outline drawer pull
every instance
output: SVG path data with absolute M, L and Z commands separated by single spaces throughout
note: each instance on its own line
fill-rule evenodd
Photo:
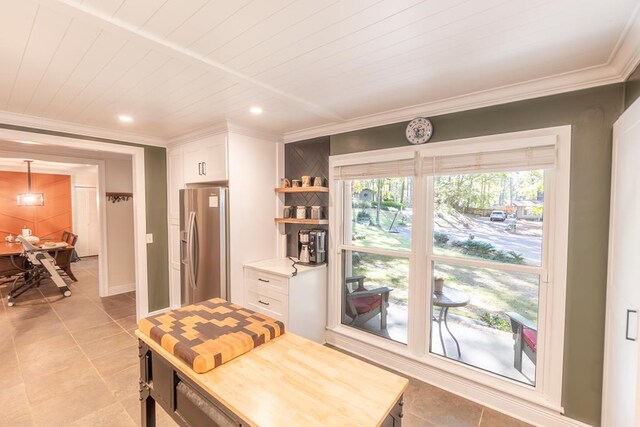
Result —
M 262 282 L 269 283 L 270 281 L 265 279 L 259 278 L 257 279 Z
M 264 305 L 268 305 L 267 306 L 271 304 L 269 302 L 265 302 L 261 300 L 258 300 L 258 302 Z

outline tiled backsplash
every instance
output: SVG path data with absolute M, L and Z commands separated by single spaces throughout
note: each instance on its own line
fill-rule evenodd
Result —
M 321 176 L 324 180 L 324 184 L 328 186 L 330 140 L 328 136 L 314 139 L 285 144 L 285 177 L 292 179 L 300 179 L 304 174 L 313 177 Z M 292 206 L 310 206 L 319 205 L 323 207 L 324 218 L 328 216 L 328 206 L 329 198 L 328 193 L 286 193 L 285 198 L 285 205 Z M 287 244 L 287 256 L 297 256 L 297 236 L 300 229 L 308 229 L 317 228 L 329 230 L 327 225 L 308 225 L 286 224 L 284 229 L 288 235 Z

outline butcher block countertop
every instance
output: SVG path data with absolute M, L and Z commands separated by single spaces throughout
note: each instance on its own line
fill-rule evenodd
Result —
M 251 425 L 263 427 L 301 426 L 379 426 L 409 385 L 407 379 L 291 333 L 287 333 L 247 353 L 204 374 L 197 374 L 147 336 L 136 330 L 138 337 L 190 379 Z

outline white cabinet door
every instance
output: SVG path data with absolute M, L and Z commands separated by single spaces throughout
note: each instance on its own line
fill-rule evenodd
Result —
M 619 119 L 614 125 L 613 140 L 612 185 L 610 220 L 606 327 L 603 394 L 603 410 L 602 425 L 606 427 L 631 426 L 640 425 L 637 405 L 638 401 L 638 365 L 639 361 L 638 340 L 638 310 L 640 310 L 640 287 L 637 282 L 640 275 L 640 248 L 637 243 L 640 232 L 640 171 L 637 165 L 640 154 L 640 100 L 634 103 Z
M 202 164 L 204 180 L 207 181 L 222 181 L 227 180 L 227 137 L 224 135 L 217 135 L 210 138 L 203 144 L 203 164 Z
M 187 144 L 183 147 L 184 163 L 183 161 L 184 168 L 183 172 L 184 176 L 184 183 L 195 183 L 202 182 L 206 180 L 202 172 L 203 168 L 202 167 L 203 159 L 202 146 L 197 142 Z
M 184 155 L 184 177 L 186 183 L 196 183 L 218 181 L 227 181 L 227 137 L 223 134 L 210 136 L 204 139 L 186 144 L 183 149 Z

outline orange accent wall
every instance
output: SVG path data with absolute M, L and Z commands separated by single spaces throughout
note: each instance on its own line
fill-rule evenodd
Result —
M 32 173 L 32 191 L 44 193 L 44 206 L 29 207 L 25 206 L 17 206 L 16 194 L 27 193 L 27 174 L 23 172 L 12 172 L 0 171 L 0 240 L 10 234 L 17 235 L 25 225 L 32 230 L 32 234 L 41 238 L 48 237 L 58 240 L 64 230 L 72 230 L 71 176 L 67 175 L 47 174 Z

